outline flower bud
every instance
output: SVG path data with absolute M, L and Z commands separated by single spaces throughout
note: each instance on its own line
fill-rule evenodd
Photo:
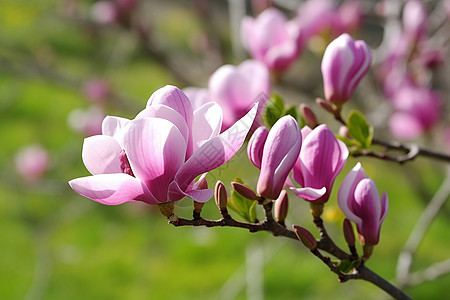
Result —
M 351 222 L 346 218 L 343 223 L 343 231 L 345 239 L 347 243 L 350 247 L 354 247 L 355 245 L 355 236 Z
M 288 115 L 279 119 L 274 125 L 270 131 L 265 142 L 262 157 L 261 166 L 261 170 L 257 185 L 257 193 L 266 198 L 271 199 L 277 199 L 283 187 L 288 175 L 295 163 L 299 155 L 302 141 L 302 137 L 300 129 L 296 121 L 292 116 Z
M 217 181 L 215 188 L 214 195 L 216 204 L 221 212 L 226 211 L 227 209 L 227 194 L 226 189 L 224 185 L 221 181 Z
M 259 197 L 256 194 L 252 189 L 240 183 L 236 182 L 232 182 L 231 184 L 234 190 L 246 198 L 252 200 L 258 200 Z
M 333 114 L 333 115 L 335 114 L 335 110 L 328 102 L 321 98 L 316 98 L 316 104 L 318 105 L 325 110 Z
M 285 224 L 285 220 L 288 212 L 288 198 L 286 190 L 282 190 L 279 196 L 275 202 L 274 210 L 274 214 L 276 219 L 279 224 L 283 225 Z
M 302 227 L 295 225 L 293 225 L 293 228 L 298 238 L 307 248 L 311 250 L 315 250 L 317 247 L 317 242 L 313 235 L 306 229 Z
M 250 160 L 257 168 L 261 168 L 261 164 L 263 152 L 264 145 L 268 136 L 269 132 L 264 126 L 259 126 L 261 127 L 257 128 L 251 137 L 248 144 L 247 151 L 248 156 Z
M 380 197 L 376 186 L 372 179 L 368 178 L 359 162 L 349 173 L 343 181 L 338 193 L 338 203 L 346 218 L 356 224 L 360 242 L 363 246 L 368 245 L 375 245 L 379 243 L 380 228 L 388 210 L 388 198 L 385 192 Z
M 300 114 L 306 123 L 312 128 L 316 127 L 318 124 L 316 116 L 309 106 L 306 104 L 302 103 L 300 106 Z
M 351 98 L 358 83 L 367 72 L 371 64 L 372 58 L 370 49 L 364 41 L 360 40 L 355 41 L 350 35 L 344 33 L 329 44 L 324 53 L 321 66 L 324 84 L 325 98 L 329 101 L 335 103 L 342 103 L 346 102 Z
M 341 126 L 339 129 L 339 133 L 338 131 L 339 136 L 341 136 L 348 139 L 352 139 L 352 138 L 349 133 L 348 127 L 346 126 Z

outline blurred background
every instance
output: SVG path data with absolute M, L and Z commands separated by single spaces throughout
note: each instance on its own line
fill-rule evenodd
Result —
M 355 281 L 340 284 L 327 267 L 296 242 L 264 233 L 251 234 L 237 228 L 173 228 L 154 207 L 139 203 L 128 203 L 118 206 L 104 206 L 76 194 L 67 183 L 70 179 L 89 175 L 81 160 L 81 150 L 84 137 L 100 133 L 105 114 L 133 118 L 145 105 L 148 98 L 155 90 L 166 85 L 207 87 L 210 75 L 223 64 L 237 65 L 250 56 L 241 45 L 239 27 L 243 15 L 257 16 L 271 1 L 178 1 L 0 0 L 0 280 L 0 299 L 168 299 L 359 299 L 363 296 L 372 299 L 384 299 L 383 293 L 367 282 Z M 444 163 L 422 158 L 403 165 L 362 157 L 350 159 L 335 184 L 332 198 L 326 208 L 324 219 L 331 235 L 340 246 L 346 247 L 341 234 L 342 215 L 335 200 L 337 188 L 344 175 L 360 160 L 368 174 L 390 197 L 390 210 L 382 228 L 380 242 L 367 265 L 387 280 L 395 280 L 397 258 L 418 218 L 443 181 L 446 173 Z M 385 45 L 392 21 L 401 16 L 403 1 L 391 1 L 398 4 L 399 15 L 391 17 L 386 2 L 358 1 L 361 6 L 361 22 L 351 30 L 354 37 L 367 41 L 376 53 L 374 67 L 358 87 L 354 99 L 344 110 L 345 115 L 352 107 L 364 111 L 375 128 L 375 136 L 389 140 L 403 137 L 389 130 L 389 117 L 396 112 L 376 73 L 387 59 L 386 49 L 399 48 Z M 430 25 L 427 30 L 434 47 L 440 51 L 425 68 L 414 57 L 408 60 L 417 78 L 441 94 L 440 118 L 424 131 L 408 140 L 446 152 L 448 137 L 445 103 L 448 99 L 448 41 L 450 34 L 445 1 L 425 1 Z M 321 31 L 305 45 L 299 58 L 282 76 L 274 77 L 272 91 L 279 94 L 290 104 L 308 103 L 321 120 L 337 131 L 339 124 L 313 104 L 316 97 L 323 97 L 320 63 L 325 46 L 335 37 L 329 28 Z M 449 233 L 450 205 L 444 204 L 416 253 L 412 271 L 420 270 L 434 263 L 447 260 L 450 247 Z M 254 188 L 258 171 L 249 161 L 243 148 L 232 161 L 207 175 L 211 186 L 220 178 L 230 190 L 230 181 L 238 175 Z M 450 275 L 444 275 L 435 280 L 407 287 L 405 291 L 415 299 L 441 299 L 450 293 Z M 291 194 L 288 222 L 314 229 L 308 206 Z M 272 1 L 289 19 L 294 18 L 304 1 Z M 191 200 L 182 200 L 177 205 L 177 214 L 188 219 L 192 211 Z M 203 217 L 217 220 L 221 216 L 212 200 L 205 205 Z M 309 0 L 313 8 L 324 1 Z M 337 10 L 343 3 L 337 0 L 333 9 Z

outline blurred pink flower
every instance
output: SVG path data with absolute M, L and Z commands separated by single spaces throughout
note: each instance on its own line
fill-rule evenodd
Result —
M 362 6 L 360 2 L 355 0 L 349 0 L 344 2 L 338 7 L 334 1 L 330 0 L 307 0 L 298 9 L 296 19 L 301 31 L 301 37 L 300 44 L 305 45 L 311 38 L 316 37 L 324 33 L 331 34 L 331 38 L 334 38 L 344 33 L 353 31 L 357 29 L 361 26 L 363 15 Z
M 47 151 L 42 146 L 38 145 L 31 145 L 22 149 L 15 155 L 14 160 L 15 166 L 17 171 L 25 180 L 30 181 L 34 181 L 38 179 L 48 170 L 49 166 L 49 155 Z
M 93 20 L 101 24 L 108 24 L 116 22 L 118 18 L 119 14 L 118 9 L 114 3 L 110 1 L 98 1 L 93 4 L 91 8 L 91 16 Z
M 336 12 L 336 6 L 332 0 L 309 0 L 302 3 L 297 12 L 297 21 L 300 27 L 301 33 L 301 39 L 303 44 L 307 42 L 312 37 L 319 34 L 323 31 L 328 30 L 332 27 Z
M 222 110 L 216 103 L 207 103 L 195 111 L 193 111 L 190 101 L 182 91 L 172 86 L 167 86 L 155 92 L 148 101 L 146 109 L 139 113 L 134 120 L 108 116 L 103 123 L 103 135 L 93 136 L 85 139 L 82 156 L 84 164 L 93 175 L 72 180 L 68 183 L 79 194 L 103 204 L 115 205 L 130 201 L 141 201 L 151 204 L 156 204 L 177 201 L 186 196 L 200 202 L 205 202 L 212 197 L 213 191 L 209 189 L 197 189 L 193 182 L 197 176 L 220 166 L 230 159 L 242 145 L 256 115 L 257 105 L 246 115 L 228 130 L 220 134 Z
M 342 34 L 328 45 L 324 53 L 321 66 L 324 84 L 325 97 L 328 101 L 342 103 L 348 101 L 352 96 L 359 82 L 369 69 L 372 61 L 372 57 L 370 49 L 364 41 L 360 40 L 355 41 L 349 34 Z
M 380 198 L 378 190 L 373 180 L 367 177 L 360 163 L 358 163 L 348 174 L 343 181 L 338 192 L 338 203 L 346 218 L 355 223 L 357 227 L 360 241 L 362 245 L 376 245 L 379 241 L 380 228 L 388 210 L 388 198 L 385 191 Z
M 439 94 L 426 87 L 420 87 L 413 85 L 407 85 L 405 84 L 395 93 L 392 99 L 394 107 L 396 111 L 391 117 L 389 124 L 391 132 L 396 138 L 403 139 L 411 139 L 415 138 L 436 124 L 439 120 L 442 100 Z
M 292 182 L 288 181 L 291 191 L 299 197 L 315 203 L 324 203 L 328 201 L 334 181 L 345 165 L 349 152 L 344 143 L 336 139 L 334 135 L 324 123 L 312 130 L 306 126 L 302 129 L 303 142 L 302 148 L 293 169 L 293 178 L 302 188 L 295 188 Z
M 257 191 L 260 195 L 269 199 L 277 199 L 285 183 L 287 177 L 294 165 L 300 152 L 302 141 L 302 137 L 301 132 L 296 120 L 291 116 L 287 115 L 279 119 L 270 130 L 265 141 L 261 161 L 261 170 L 257 185 Z
M 105 101 L 110 94 L 111 90 L 109 84 L 104 80 L 99 78 L 95 78 L 88 81 L 83 84 L 82 89 L 84 96 L 93 102 L 101 102 Z
M 426 38 L 427 33 L 428 19 L 427 12 L 424 5 L 421 1 L 413 0 L 408 0 L 403 9 L 403 26 L 404 34 L 409 37 L 412 43 L 416 44 Z
M 101 133 L 102 123 L 105 116 L 104 110 L 97 106 L 91 106 L 86 109 L 75 109 L 70 112 L 67 119 L 69 127 L 76 131 L 81 133 L 86 136 L 93 135 Z
M 334 25 L 331 30 L 333 31 L 335 36 L 338 36 L 343 33 L 357 30 L 361 26 L 363 19 L 363 10 L 361 2 L 356 0 L 349 0 L 342 3 L 338 9 L 335 19 Z
M 259 112 L 269 97 L 271 87 L 270 84 L 270 75 L 266 66 L 260 62 L 253 60 L 246 60 L 238 66 L 229 65 L 225 65 L 216 70 L 210 78 L 208 91 L 209 97 L 209 101 L 215 101 L 220 105 L 223 111 L 223 119 L 222 130 L 226 130 L 237 120 L 246 114 L 255 103 L 259 102 Z
M 300 52 L 300 31 L 297 22 L 293 21 L 288 22 L 285 16 L 278 9 L 271 7 L 264 11 L 256 18 L 248 16 L 244 17 L 241 23 L 241 37 L 244 47 L 249 51 L 253 58 L 262 62 L 271 70 L 277 72 L 281 72 L 287 69 L 296 59 Z

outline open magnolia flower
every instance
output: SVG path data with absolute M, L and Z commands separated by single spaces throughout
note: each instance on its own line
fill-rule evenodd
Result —
M 130 201 L 141 201 L 151 204 L 156 204 L 177 201 L 186 196 L 200 202 L 205 202 L 212 197 L 214 191 L 207 189 L 197 189 L 194 181 L 197 176 L 216 168 L 228 161 L 241 147 L 256 115 L 257 103 L 249 112 L 226 131 L 220 134 L 222 121 L 222 110 L 217 103 L 206 103 L 194 111 L 190 101 L 182 91 L 173 86 L 166 86 L 155 92 L 148 101 L 147 107 L 132 120 L 116 117 L 106 117 L 103 123 L 102 134 L 85 139 L 82 154 L 85 167 L 94 175 L 71 180 L 69 184 L 79 194 L 103 204 L 115 205 Z

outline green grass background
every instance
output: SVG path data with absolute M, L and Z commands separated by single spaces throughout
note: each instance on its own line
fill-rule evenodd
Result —
M 89 106 L 80 91 L 79 82 L 94 75 L 104 77 L 129 100 L 126 109 L 112 105 L 107 107 L 107 113 L 131 118 L 142 108 L 153 91 L 169 83 L 176 84 L 170 74 L 156 62 L 144 57 L 136 50 L 127 52 L 117 61 L 108 61 L 112 48 L 134 39 L 116 28 L 107 31 L 100 41 L 69 20 L 61 18 L 61 4 L 56 1 L 22 1 L 2 0 L 0 14 L 0 76 L 0 293 L 0 299 L 248 299 L 247 273 L 255 277 L 249 281 L 261 282 L 265 299 L 379 299 L 382 292 L 367 282 L 355 281 L 340 284 L 331 272 L 297 242 L 263 233 L 251 234 L 242 229 L 228 228 L 174 228 L 152 207 L 137 203 L 130 203 L 119 206 L 104 206 L 79 196 L 68 187 L 67 180 L 88 175 L 81 161 L 82 136 L 68 128 L 66 118 L 71 109 Z M 380 191 L 386 190 L 390 200 L 390 209 L 382 229 L 380 242 L 367 265 L 388 280 L 394 279 L 397 257 L 417 219 L 443 179 L 443 165 L 422 158 L 403 166 L 362 158 L 362 163 L 368 175 L 374 179 Z M 198 29 L 198 23 L 186 3 L 174 2 L 173 6 L 153 21 L 160 34 L 166 37 L 167 46 L 182 52 L 189 50 L 185 35 Z M 450 206 L 446 205 L 433 223 L 416 256 L 413 270 L 419 270 L 433 263 L 447 259 L 450 247 L 449 230 Z M 50 169 L 42 180 L 35 184 L 26 183 L 14 171 L 13 158 L 18 149 L 32 143 L 39 143 L 48 148 L 52 156 Z M 230 188 L 231 179 L 238 175 L 253 187 L 257 181 L 257 170 L 248 161 L 242 150 L 234 159 L 208 176 L 211 186 L 218 177 Z M 343 216 L 337 211 L 336 190 L 345 175 L 358 161 L 350 158 L 345 169 L 338 178 L 325 214 L 326 225 L 336 242 L 345 248 L 340 227 Z M 450 275 L 406 290 L 414 299 L 441 299 L 450 293 Z M 291 195 L 288 223 L 313 228 L 307 204 Z M 34 70 L 32 62 L 43 58 L 45 64 L 77 83 L 68 85 L 56 82 Z M 177 214 L 190 218 L 192 208 L 189 200 L 182 200 L 177 207 Z M 213 200 L 204 207 L 204 217 L 215 219 L 220 217 Z M 209 74 L 197 80 L 204 85 Z M 257 260 L 254 266 L 247 261 Z M 88 0 L 82 6 L 88 8 Z

